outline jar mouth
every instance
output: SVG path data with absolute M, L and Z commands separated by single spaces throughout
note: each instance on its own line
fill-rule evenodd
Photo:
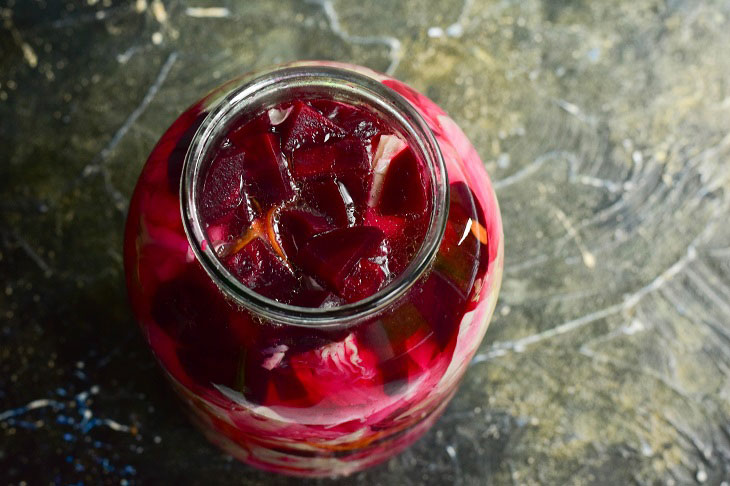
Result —
M 348 69 L 316 64 L 301 63 L 256 73 L 238 82 L 238 86 L 213 106 L 194 135 L 184 161 L 180 190 L 181 212 L 187 238 L 195 255 L 203 268 L 225 295 L 241 306 L 264 318 L 275 322 L 308 327 L 334 327 L 360 321 L 387 307 L 402 297 L 419 278 L 429 270 L 439 248 L 445 229 L 448 213 L 448 177 L 441 151 L 433 133 L 425 121 L 413 106 L 398 93 L 375 79 Z M 424 161 L 431 179 L 431 214 L 428 228 L 421 246 L 403 272 L 381 290 L 359 301 L 329 308 L 313 308 L 288 305 L 266 297 L 245 286 L 219 261 L 200 216 L 198 198 L 206 168 L 214 149 L 234 120 L 286 100 L 322 96 L 335 100 L 359 103 L 370 107 L 383 116 L 406 137 L 411 147 Z

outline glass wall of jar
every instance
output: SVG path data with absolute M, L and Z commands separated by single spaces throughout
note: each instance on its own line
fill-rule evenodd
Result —
M 486 331 L 497 298 L 503 266 L 503 234 L 497 201 L 481 160 L 459 127 L 432 101 L 397 80 L 355 65 L 326 62 L 300 62 L 240 77 L 215 90 L 183 113 L 163 135 L 144 166 L 130 205 L 124 247 L 127 285 L 132 308 L 153 352 L 196 426 L 213 442 L 238 459 L 262 469 L 302 476 L 346 475 L 389 458 L 416 440 L 432 425 L 447 404 Z M 425 240 L 404 272 L 385 288 L 359 302 L 327 308 L 294 307 L 271 300 L 247 288 L 222 265 L 201 221 L 198 207 L 201 179 L 213 149 L 233 121 L 288 100 L 308 100 L 316 96 L 367 107 L 395 126 L 429 167 L 432 212 Z

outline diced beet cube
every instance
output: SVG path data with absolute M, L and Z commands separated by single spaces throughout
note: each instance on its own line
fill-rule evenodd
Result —
M 312 147 L 300 149 L 294 152 L 291 159 L 291 171 L 293 176 L 298 179 L 320 176 L 329 174 L 331 169 L 334 165 L 336 153 L 335 149 L 330 145 L 320 145 Z
M 209 387 L 211 383 L 232 386 L 235 381 L 236 369 L 238 364 L 240 349 L 216 348 L 205 348 L 199 344 L 188 347 L 178 348 L 178 358 L 182 366 L 191 378 L 200 385 Z
M 406 225 L 406 220 L 400 216 L 393 216 L 381 215 L 371 209 L 367 211 L 365 218 L 365 224 L 379 228 L 385 235 L 389 239 L 397 239 L 404 233 Z
M 224 241 L 231 241 L 244 234 L 246 230 L 254 219 L 255 213 L 254 209 L 242 203 L 242 205 L 223 216 L 207 223 L 207 233 L 209 239 L 213 244 Z
M 243 186 L 250 199 L 256 200 L 264 209 L 292 198 L 294 194 L 294 190 L 280 150 L 277 138 L 272 134 L 261 134 L 245 138 L 238 146 L 242 149 L 243 161 Z
M 368 141 L 373 139 L 377 135 L 383 131 L 383 129 L 374 118 L 370 117 L 369 119 L 350 120 L 346 120 L 342 122 L 345 126 L 346 131 L 352 129 L 351 133 L 356 137 L 364 141 Z
M 254 347 L 246 348 L 247 352 L 243 355 L 243 359 L 237 374 L 237 388 L 241 390 L 246 399 L 256 404 L 262 404 L 267 403 L 268 390 L 270 386 L 271 372 L 260 366 L 264 358 L 259 350 Z
M 344 131 L 330 120 L 311 107 L 299 101 L 294 103 L 292 111 L 281 125 L 282 131 L 282 146 L 287 152 L 303 146 L 314 144 L 322 144 L 336 138 L 340 138 L 346 135 Z
M 474 234 L 474 225 L 478 224 L 477 209 L 471 190 L 463 181 L 450 184 L 450 193 L 449 216 L 441 244 L 441 248 L 435 262 L 435 268 L 445 275 L 450 275 L 452 282 L 467 294 L 472 287 L 479 269 L 474 263 L 489 260 L 481 255 L 488 251 L 487 246 L 482 244 Z
M 281 246 L 289 259 L 294 258 L 300 249 L 314 236 L 318 234 L 332 229 L 332 224 L 328 222 L 326 218 L 302 209 L 286 209 L 281 211 L 278 220 L 277 231 Z
M 464 245 L 467 240 L 475 239 L 479 248 L 479 252 L 483 255 L 488 255 L 488 245 L 476 238 L 476 229 L 473 223 L 478 223 L 484 230 L 488 227 L 486 221 L 481 205 L 477 203 L 476 197 L 465 182 L 461 181 L 450 184 L 449 220 L 453 222 L 455 228 L 466 227 L 469 219 L 473 220 L 470 232 L 464 239 L 463 231 L 459 240 L 461 241 L 460 245 Z M 480 267 L 478 273 L 485 273 L 489 260 L 487 257 L 478 258 L 479 253 L 474 253 L 473 257 L 480 262 Z
M 298 149 L 293 153 L 291 170 L 294 177 L 298 179 L 321 176 L 330 174 L 339 175 L 354 171 L 362 171 L 367 172 L 369 168 L 368 154 L 361 142 L 352 137 L 326 145 L 320 145 Z
M 150 312 L 155 321 L 176 343 L 180 361 L 186 373 L 199 384 L 207 385 L 211 382 L 229 384 L 233 376 L 239 345 L 230 332 L 228 322 L 228 307 L 226 301 L 212 284 L 200 281 L 200 276 L 191 270 L 178 278 L 165 282 L 158 287 L 152 300 Z
M 205 179 L 199 202 L 201 215 L 206 222 L 211 223 L 226 215 L 241 204 L 243 197 L 240 190 L 243 173 L 244 156 L 240 154 L 227 157 L 216 157 L 212 162 Z
M 345 278 L 343 289 L 343 297 L 349 302 L 356 302 L 365 298 L 375 293 L 380 289 L 386 278 L 386 274 L 378 264 L 366 259 L 361 259 L 358 263 L 353 271 Z
M 420 215 L 425 213 L 427 209 L 426 185 L 422 179 L 418 160 L 411 150 L 404 150 L 393 158 L 386 173 L 377 206 L 380 213 L 385 215 L 404 214 Z
M 309 101 L 310 105 L 324 116 L 334 121 L 341 109 L 347 108 L 356 109 L 350 106 L 343 103 L 332 100 L 326 99 L 317 99 Z
M 269 398 L 271 404 L 279 404 L 306 408 L 312 406 L 321 400 L 321 396 L 306 388 L 297 378 L 291 370 L 282 371 L 280 370 L 275 370 L 272 380 L 274 388 Z
M 245 286 L 267 297 L 286 303 L 291 300 L 298 287 L 298 279 L 286 265 L 262 239 L 256 237 L 242 249 L 224 259 L 224 264 Z
M 383 315 L 381 319 L 373 321 L 361 330 L 361 334 L 364 345 L 373 350 L 378 356 L 379 367 L 385 392 L 390 395 L 401 392 L 409 382 L 409 377 L 414 377 L 421 370 L 430 369 L 424 355 L 433 355 L 434 346 L 431 327 L 418 310 L 412 303 L 406 303 L 393 309 L 391 313 Z M 433 299 L 433 294 L 427 297 Z M 437 295 L 437 300 L 442 297 Z
M 315 236 L 300 250 L 296 263 L 306 271 L 320 280 L 342 296 L 344 280 L 353 269 L 360 259 L 372 252 L 381 242 L 384 236 L 382 231 L 374 227 L 358 226 L 337 229 Z
M 449 319 L 449 316 L 462 316 L 468 300 L 467 296 L 446 276 L 436 270 L 431 272 L 423 287 L 423 291 L 412 302 L 429 325 L 434 334 L 436 341 L 443 351 L 448 349 L 452 353 L 459 327 L 459 320 Z
M 354 204 L 357 212 L 362 212 L 367 204 L 368 192 L 368 185 L 371 177 L 363 177 L 361 174 L 353 172 L 347 172 L 336 177 L 336 180 L 344 185 Z
M 384 232 L 388 247 L 388 267 L 391 272 L 396 274 L 405 269 L 410 261 L 410 257 L 417 252 L 427 228 L 427 223 L 423 217 L 413 220 L 397 215 L 391 216 L 379 214 L 371 208 L 366 213 L 364 224 L 376 227 Z
M 369 140 L 379 133 L 387 129 L 379 119 L 367 109 L 329 100 L 316 100 L 311 102 L 312 106 L 343 129 L 349 134 L 354 136 L 364 141 Z
M 252 119 L 248 119 L 243 123 L 238 125 L 231 130 L 227 136 L 228 140 L 236 146 L 242 146 L 247 138 L 259 134 L 263 134 L 271 131 L 271 124 L 267 113 L 263 113 Z
M 327 217 L 337 226 L 353 226 L 356 220 L 355 207 L 351 195 L 344 184 L 336 180 L 329 178 L 308 182 L 303 188 L 303 196 L 309 205 Z
M 301 285 L 299 290 L 290 304 L 294 305 L 314 308 L 323 306 L 328 302 L 336 302 L 338 306 L 341 302 L 341 299 L 322 287 L 311 277 L 306 276 L 301 279 Z
M 479 243 L 466 227 L 459 227 L 449 221 L 446 226 L 440 250 L 434 264 L 434 268 L 443 274 L 450 276 L 452 283 L 464 293 L 468 293 L 473 286 L 478 269 L 473 263 L 478 260 L 480 254 Z
M 215 347 L 220 341 L 219 331 L 223 332 L 227 327 L 227 311 L 225 302 L 215 289 L 203 282 L 198 281 L 197 276 L 192 272 L 187 272 L 179 277 L 162 283 L 156 290 L 153 298 L 150 312 L 155 322 L 172 338 L 182 345 L 193 345 L 199 341 L 201 345 L 208 347 Z M 213 332 L 206 333 L 204 327 L 199 324 L 202 322 L 209 322 Z M 228 341 L 227 334 L 222 341 Z
M 337 151 L 332 169 L 333 174 L 340 175 L 350 173 L 354 171 L 359 173 L 369 171 L 370 167 L 370 162 L 367 150 L 361 141 L 355 138 L 349 137 L 335 143 L 332 145 Z
M 269 406 L 284 405 L 304 407 L 310 406 L 322 399 L 318 396 L 310 402 L 310 392 L 304 388 L 292 371 L 289 366 L 282 366 L 278 365 L 268 369 L 264 364 L 271 359 L 272 353 L 281 352 L 280 359 L 288 361 L 290 353 L 288 346 L 280 345 L 272 348 L 256 349 L 249 349 L 245 356 L 239 372 L 239 385 L 247 399 L 255 403 Z

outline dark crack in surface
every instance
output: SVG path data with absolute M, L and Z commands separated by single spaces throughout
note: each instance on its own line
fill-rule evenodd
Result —
M 121 240 L 127 202 L 145 158 L 159 136 L 184 108 L 224 80 L 257 67 L 299 59 L 337 59 L 389 72 L 430 96 L 451 114 L 472 139 L 493 178 L 502 207 L 506 241 L 505 279 L 495 318 L 457 396 L 433 430 L 415 446 L 388 463 L 340 482 L 371 485 L 594 484 L 730 484 L 730 71 L 730 4 L 724 1 L 656 0 L 593 2 L 578 0 L 472 0 L 380 2 L 314 0 L 307 2 L 160 1 L 6 2 L 0 9 L 0 313 L 0 482 L 12 484 L 285 484 L 302 482 L 258 472 L 223 456 L 188 425 L 145 346 L 128 310 L 122 281 Z

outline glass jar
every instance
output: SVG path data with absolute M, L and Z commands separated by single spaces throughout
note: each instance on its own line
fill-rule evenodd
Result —
M 479 156 L 458 126 L 433 102 L 397 80 L 362 67 L 332 62 L 300 62 L 236 78 L 217 89 L 185 111 L 160 138 L 143 169 L 130 204 L 124 243 L 125 272 L 132 309 L 153 352 L 192 419 L 208 439 L 238 459 L 262 469 L 299 476 L 328 476 L 349 474 L 382 461 L 400 452 L 423 434 L 446 407 L 487 329 L 501 282 L 503 259 L 503 235 L 497 200 Z M 325 98 L 368 106 L 399 130 L 430 168 L 433 210 L 426 238 L 405 272 L 378 293 L 354 303 L 331 308 L 307 308 L 284 305 L 253 292 L 238 281 L 219 262 L 201 224 L 197 206 L 200 177 L 211 158 L 212 149 L 234 119 L 290 99 Z

